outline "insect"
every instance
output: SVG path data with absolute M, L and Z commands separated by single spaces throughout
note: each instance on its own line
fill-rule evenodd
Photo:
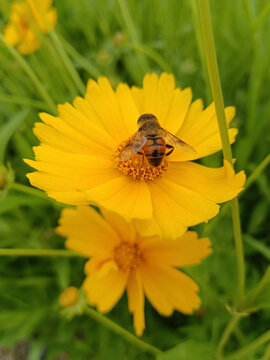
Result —
M 190 153 L 196 153 L 196 151 L 189 145 L 160 126 L 156 117 L 151 114 L 142 114 L 139 118 L 137 122 L 139 129 L 131 138 L 122 151 L 120 155 L 120 161 L 124 162 L 128 160 L 138 153 L 143 157 L 141 166 L 144 164 L 145 156 L 151 166 L 157 167 L 161 164 L 165 156 L 171 155 L 175 148 Z

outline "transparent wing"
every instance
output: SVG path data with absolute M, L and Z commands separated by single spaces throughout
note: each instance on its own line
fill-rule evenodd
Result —
M 185 142 L 169 132 L 164 129 L 162 129 L 164 134 L 164 140 L 165 140 L 167 144 L 171 145 L 176 149 L 178 149 L 185 152 L 190 153 L 196 154 L 197 153 L 193 147 L 189 145 Z
M 128 160 L 131 158 L 140 151 L 145 144 L 147 140 L 147 139 L 141 131 L 137 131 L 132 137 L 122 151 L 120 156 L 120 160 L 123 162 Z

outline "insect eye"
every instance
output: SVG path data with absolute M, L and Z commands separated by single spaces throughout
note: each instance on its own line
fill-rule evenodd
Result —
M 145 114 L 141 115 L 138 119 L 137 123 L 138 125 L 141 121 L 148 120 L 157 120 L 157 118 L 152 114 Z

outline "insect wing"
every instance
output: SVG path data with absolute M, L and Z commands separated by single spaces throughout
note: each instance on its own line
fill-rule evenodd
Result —
M 147 139 L 143 134 L 142 132 L 138 131 L 132 136 L 132 137 L 122 151 L 120 156 L 120 160 L 123 162 L 128 160 L 138 153 L 140 151 L 147 141 Z
M 167 144 L 171 145 L 175 148 L 185 152 L 195 154 L 197 153 L 193 147 L 189 145 L 185 142 L 169 132 L 164 129 L 162 129 L 164 134 L 164 138 Z

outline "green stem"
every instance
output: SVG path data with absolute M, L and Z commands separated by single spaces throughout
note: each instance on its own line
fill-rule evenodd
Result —
M 260 359 L 263 360 L 269 360 L 270 358 L 270 343 L 267 347 L 265 352 L 262 358 Z
M 63 63 L 69 73 L 71 77 L 81 94 L 82 95 L 84 95 L 86 90 L 85 86 L 68 56 L 63 46 L 61 41 L 54 30 L 50 30 L 49 35 L 55 48 L 59 55 L 62 60 Z M 50 28 L 50 24 L 49 24 L 46 16 L 37 0 L 35 0 L 35 5 L 39 13 L 39 14 L 47 27 Z
M 74 252 L 68 250 L 54 249 L 0 249 L 0 256 L 11 257 L 9 256 L 20 257 L 33 257 L 31 256 L 38 257 L 48 257 L 46 256 L 55 257 L 80 257 L 82 256 Z
M 205 60 L 202 41 L 200 27 L 199 19 L 198 14 L 198 10 L 196 4 L 196 0 L 189 0 L 190 5 L 192 12 L 192 18 L 195 35 L 196 40 L 199 53 L 200 61 L 202 66 L 204 82 L 205 82 L 206 100 L 208 104 L 212 99 L 210 90 L 209 85 L 209 81 L 207 73 L 206 61 Z
M 206 61 L 211 88 L 215 105 L 218 123 L 221 139 L 224 157 L 228 162 L 232 164 L 232 153 L 230 143 L 224 108 L 224 104 L 216 56 L 210 11 L 209 0 L 197 0 L 198 10 L 201 26 L 202 36 Z M 241 302 L 244 294 L 245 276 L 245 268 L 243 246 L 240 221 L 238 201 L 235 197 L 231 202 L 232 219 L 234 232 L 234 237 L 236 250 L 238 273 L 238 294 L 237 298 L 238 306 Z
M 251 293 L 246 299 L 243 305 L 245 308 L 251 305 L 255 301 L 257 297 L 268 283 L 270 278 L 270 266 L 268 266 L 263 276 L 255 288 Z
M 222 359 L 223 350 L 231 335 L 236 326 L 241 318 L 241 315 L 237 314 L 235 315 L 234 315 L 228 323 L 224 330 L 224 331 L 220 339 L 219 343 L 217 347 L 217 360 Z
M 134 49 L 144 54 L 156 62 L 160 67 L 163 71 L 170 73 L 174 72 L 173 71 L 169 64 L 168 64 L 164 58 L 159 55 L 156 51 L 145 46 L 141 44 L 136 44 L 132 43 L 134 44 L 127 44 L 126 46 L 129 48 Z
M 70 75 L 81 94 L 81 95 L 85 95 L 86 88 L 77 71 L 72 63 L 69 58 L 69 57 L 66 52 L 64 47 L 63 47 L 62 43 L 54 30 L 52 30 L 49 34 L 50 37 L 53 43 L 56 50 L 59 54 L 61 58 L 63 63 Z
M 239 197 L 241 197 L 251 185 L 255 182 L 262 172 L 266 169 L 270 162 L 270 154 L 264 158 L 264 159 L 255 169 L 250 175 L 247 179 L 244 190 L 239 194 Z M 211 233 L 212 229 L 215 228 L 220 221 L 227 213 L 228 210 L 230 205 L 229 203 L 226 203 L 222 208 L 218 216 L 213 219 L 210 224 L 206 225 L 206 230 L 204 233 L 205 236 L 210 233 Z
M 256 168 L 251 174 L 247 180 L 245 186 L 245 190 L 252 184 L 265 169 L 269 164 L 270 162 L 270 154 L 268 154 L 264 159 Z
M 139 41 L 136 30 L 132 18 L 130 14 L 125 0 L 118 0 L 118 2 L 122 15 L 126 28 L 130 38 L 133 45 L 139 45 Z M 140 52 L 136 52 L 137 58 L 143 73 L 145 73 L 149 72 L 149 67 L 147 62 L 145 58 Z
M 25 107 L 31 107 L 39 109 L 47 109 L 47 106 L 44 102 L 23 97 L 15 95 L 4 94 L 0 94 L 0 102 L 9 104 L 22 105 Z
M 260 346 L 269 341 L 270 341 L 270 330 L 269 330 L 252 342 L 246 346 L 227 356 L 222 359 L 225 360 L 234 360 L 239 358 L 245 355 L 249 354 L 255 350 Z
M 0 39 L 3 43 L 9 52 L 18 62 L 21 66 L 22 68 L 29 77 L 40 94 L 41 96 L 47 104 L 53 114 L 57 114 L 57 109 L 55 104 L 46 90 L 36 75 L 28 64 L 23 57 L 19 54 L 17 50 L 7 44 L 2 34 L 0 32 Z
M 96 78 L 102 75 L 101 74 L 99 70 L 95 67 L 85 58 L 66 40 L 61 36 L 61 38 L 59 35 L 59 37 L 65 48 L 68 54 L 77 62 L 80 67 L 87 71 L 89 75 L 95 78 Z
M 156 356 L 162 352 L 161 350 L 141 340 L 134 335 L 129 332 L 106 317 L 103 315 L 94 310 L 89 307 L 87 307 L 86 306 L 85 313 L 105 327 L 117 334 L 130 343 L 142 350 L 142 351 L 150 353 Z
M 47 201 L 50 201 L 54 206 L 62 208 L 64 205 L 61 204 L 50 198 L 44 193 L 41 191 L 37 189 L 32 188 L 32 187 L 21 184 L 14 182 L 15 183 L 11 183 L 9 188 L 12 189 L 40 198 Z

